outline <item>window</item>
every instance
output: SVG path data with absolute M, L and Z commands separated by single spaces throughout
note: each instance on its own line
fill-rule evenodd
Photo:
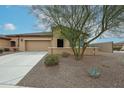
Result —
M 16 42 L 15 41 L 11 41 L 11 47 L 15 47 L 16 46 Z
M 57 39 L 57 47 L 64 47 L 64 40 L 62 39 Z

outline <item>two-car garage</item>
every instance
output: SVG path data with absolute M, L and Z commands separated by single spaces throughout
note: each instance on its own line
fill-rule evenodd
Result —
M 51 41 L 49 40 L 26 40 L 25 43 L 25 50 L 28 51 L 48 51 L 48 47 L 52 46 L 51 45 Z
M 48 51 L 48 47 L 51 47 L 52 37 L 53 37 L 52 32 L 38 32 L 34 33 L 30 33 L 20 34 L 8 35 L 9 38 L 11 38 L 11 41 L 15 42 L 15 46 L 14 47 L 18 49 L 20 51 Z

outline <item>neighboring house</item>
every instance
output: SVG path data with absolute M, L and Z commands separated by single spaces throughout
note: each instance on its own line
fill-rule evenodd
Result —
M 53 53 L 54 54 L 60 54 L 64 52 L 67 52 L 71 54 L 73 53 L 70 47 L 69 42 L 60 35 L 60 31 L 57 31 L 60 29 L 54 28 L 52 32 L 45 32 L 31 33 L 21 34 L 5 35 L 7 36 L 3 38 L 7 38 L 3 40 L 6 41 L 5 44 L 6 46 L 4 47 L 9 47 L 11 49 L 15 49 L 21 51 L 48 51 L 49 54 Z M 86 50 L 85 54 L 90 55 L 94 55 L 96 51 L 97 52 L 98 51 L 98 47 L 88 47 Z
M 124 50 L 124 41 L 120 42 L 118 42 L 113 44 L 114 51 L 115 50 L 119 50 L 117 51 Z
M 7 48 L 10 46 L 10 38 L 6 37 L 2 35 L 0 35 L 0 49 Z

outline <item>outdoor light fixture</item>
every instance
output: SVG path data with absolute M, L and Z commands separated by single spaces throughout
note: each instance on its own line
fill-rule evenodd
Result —
M 21 39 L 21 43 L 23 40 L 24 39 Z

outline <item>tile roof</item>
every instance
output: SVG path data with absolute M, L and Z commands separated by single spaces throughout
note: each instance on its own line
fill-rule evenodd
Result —
M 9 38 L 4 35 L 1 35 L 0 33 L 0 39 L 10 40 L 10 38 Z
M 52 36 L 52 32 L 37 32 L 35 33 L 30 33 L 18 34 L 7 35 L 5 35 L 9 37 L 10 36 Z

